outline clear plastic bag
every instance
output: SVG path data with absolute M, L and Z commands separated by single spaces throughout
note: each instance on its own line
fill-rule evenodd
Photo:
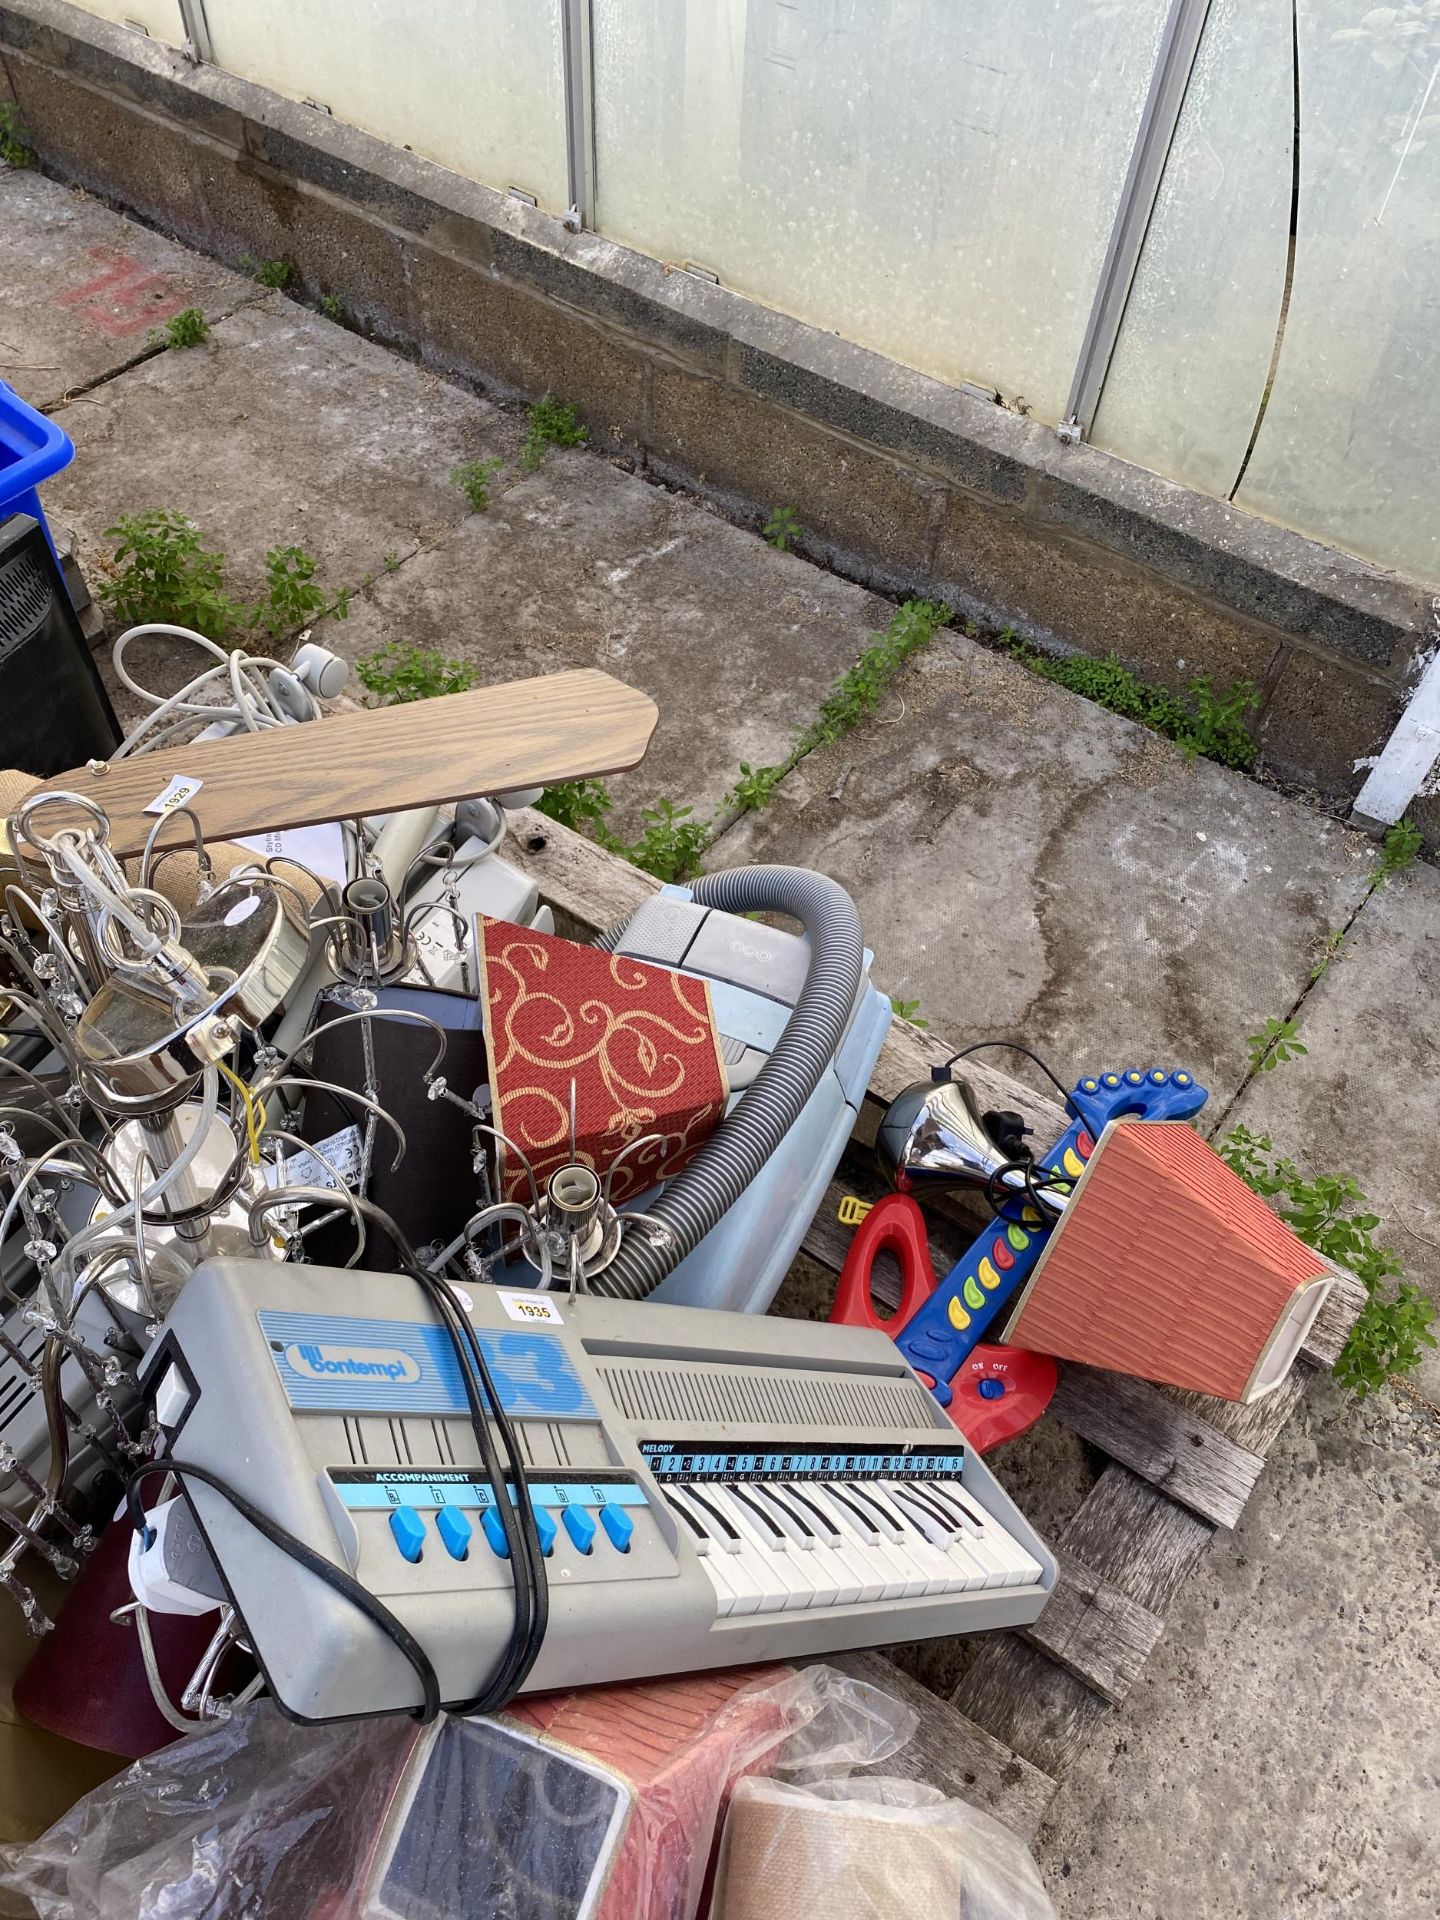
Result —
M 873 1776 L 811 1779 L 808 1785 L 773 1778 L 741 1780 L 732 1794 L 726 1819 L 710 1920 L 776 1920 L 777 1915 L 822 1914 L 832 1920 L 1012 1920 L 1056 1920 L 1029 1851 L 1007 1827 L 968 1804 L 915 1781 Z M 782 1750 L 776 1763 L 783 1766 L 792 1755 Z
M 774 1667 L 527 1699 L 494 1720 L 443 1720 L 424 1730 L 402 1720 L 296 1727 L 263 1702 L 241 1711 L 226 1726 L 165 1748 L 89 1794 L 37 1842 L 0 1853 L 0 1911 L 55 1920 L 421 1920 L 472 1913 L 493 1920 L 692 1920 L 702 1909 L 716 1833 L 735 1783 L 770 1766 L 784 1741 L 789 1762 L 818 1777 L 881 1761 L 911 1737 L 916 1716 L 877 1689 L 820 1666 L 800 1673 Z

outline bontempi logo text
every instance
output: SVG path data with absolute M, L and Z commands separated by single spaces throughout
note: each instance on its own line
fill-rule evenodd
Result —
M 285 1348 L 285 1358 L 291 1368 L 303 1377 L 314 1380 L 331 1380 L 341 1378 L 363 1378 L 410 1384 L 421 1378 L 421 1367 L 413 1357 L 397 1349 L 332 1346 L 313 1343 L 293 1343 Z

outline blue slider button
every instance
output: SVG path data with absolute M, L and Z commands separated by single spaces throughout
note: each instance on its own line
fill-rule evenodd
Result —
M 414 1509 L 402 1507 L 390 1511 L 389 1522 L 392 1534 L 401 1553 L 410 1563 L 419 1562 L 422 1556 L 425 1536 L 424 1520 Z
M 496 1507 L 490 1506 L 483 1512 L 482 1529 L 491 1548 L 496 1555 L 503 1558 L 509 1558 L 509 1549 L 499 1511 Z
M 552 1551 L 557 1532 L 556 1523 L 551 1513 L 543 1506 L 535 1505 L 533 1509 L 534 1519 L 540 1545 L 544 1555 L 549 1556 Z
M 436 1528 L 447 1551 L 457 1562 L 467 1559 L 473 1530 L 469 1521 L 459 1507 L 443 1506 L 437 1510 L 435 1517 Z
M 626 1509 L 616 1504 L 606 1504 L 600 1508 L 600 1521 L 612 1544 L 621 1552 L 628 1552 L 633 1532 L 633 1522 Z
M 595 1519 L 588 1509 L 576 1504 L 565 1507 L 562 1514 L 563 1523 L 574 1544 L 581 1553 L 587 1554 L 591 1552 L 596 1529 Z

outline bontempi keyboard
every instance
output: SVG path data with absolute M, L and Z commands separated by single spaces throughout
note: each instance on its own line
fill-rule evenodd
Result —
M 479 1287 L 466 1296 L 486 1359 L 519 1436 L 548 1575 L 551 1621 L 527 1691 L 778 1659 L 1031 1623 L 1056 1580 L 1053 1558 L 882 1333 L 693 1309 Z M 189 1279 L 145 1368 L 159 1423 L 178 1459 L 210 1469 L 306 1544 L 351 1572 L 419 1638 L 450 1701 L 471 1695 L 504 1648 L 514 1615 L 504 1534 L 469 1421 L 456 1355 L 417 1284 L 399 1276 L 217 1259 Z M 348 1600 L 259 1534 L 212 1488 L 193 1478 L 183 1486 L 212 1566 L 196 1571 L 194 1533 L 175 1528 L 191 1558 L 171 1576 L 232 1600 L 278 1703 L 303 1720 L 408 1710 L 418 1704 L 416 1674 L 396 1646 Z

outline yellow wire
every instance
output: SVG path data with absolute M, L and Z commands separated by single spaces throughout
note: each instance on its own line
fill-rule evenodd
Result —
M 220 1072 L 240 1093 L 244 1106 L 251 1164 L 258 1165 L 261 1159 L 260 1136 L 264 1127 L 264 1115 L 259 1102 L 247 1084 L 231 1069 L 222 1062 L 216 1062 Z

